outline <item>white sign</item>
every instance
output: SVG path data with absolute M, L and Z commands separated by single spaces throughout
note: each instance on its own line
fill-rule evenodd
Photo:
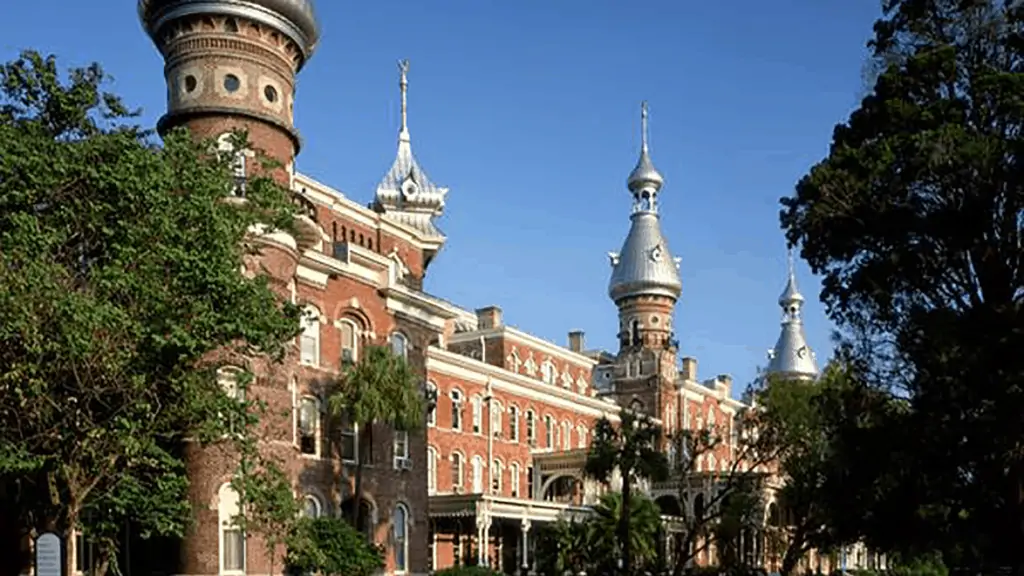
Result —
M 35 548 L 35 564 L 36 568 L 35 573 L 36 576 L 62 576 L 62 563 L 61 542 L 59 537 L 53 533 L 43 533 L 36 539 Z

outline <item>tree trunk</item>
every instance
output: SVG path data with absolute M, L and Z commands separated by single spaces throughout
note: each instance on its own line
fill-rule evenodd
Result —
M 805 553 L 805 545 L 802 534 L 798 533 L 793 536 L 793 540 L 789 544 L 786 549 L 779 572 L 780 576 L 790 576 Z
M 366 446 L 372 440 L 369 432 L 371 424 L 360 427 L 361 432 L 358 437 L 356 455 L 356 462 L 354 488 L 352 519 L 353 527 L 358 530 L 361 530 L 362 514 L 362 490 L 364 462 L 364 454 Z
M 622 550 L 622 574 L 631 574 L 630 517 L 630 482 L 631 470 L 622 470 L 622 498 L 620 510 L 619 527 L 620 538 Z

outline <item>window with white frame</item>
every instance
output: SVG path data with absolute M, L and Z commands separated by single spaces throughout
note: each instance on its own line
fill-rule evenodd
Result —
M 433 494 L 436 492 L 437 484 L 437 465 L 438 453 L 436 448 L 430 445 L 427 450 L 427 482 L 428 494 Z
M 545 448 L 552 449 L 555 444 L 554 440 L 555 426 L 553 419 L 549 414 L 544 417 L 545 431 Z
M 226 366 L 217 370 L 217 380 L 226 396 L 239 402 L 244 402 L 245 398 L 245 390 L 239 380 L 243 372 L 240 368 L 232 366 Z M 239 412 L 232 411 L 225 415 L 221 415 L 225 420 L 230 434 L 242 433 L 244 427 L 244 422 L 240 421 L 244 416 Z
M 317 399 L 310 397 L 303 397 L 300 401 L 297 415 L 298 421 L 297 429 L 299 434 L 299 448 L 302 455 L 315 456 L 320 456 L 320 427 L 321 421 L 320 406 Z
M 536 417 L 533 410 L 527 410 L 526 415 L 526 430 L 528 442 L 531 446 L 535 446 L 536 442 Z
M 396 332 L 391 335 L 390 340 L 391 350 L 394 355 L 407 360 L 408 356 L 408 340 L 406 336 L 398 332 Z
M 310 494 L 306 494 L 303 499 L 303 516 L 310 518 L 318 518 L 323 515 L 323 505 L 319 498 Z
M 354 463 L 357 461 L 358 449 L 358 431 L 356 426 L 351 423 L 347 422 L 342 425 L 340 436 L 340 449 L 342 461 L 346 463 Z
M 347 365 L 358 361 L 359 329 L 355 322 L 349 319 L 342 319 L 339 323 L 340 340 L 341 348 L 341 357 L 342 365 Z
M 411 469 L 411 463 L 409 445 L 409 433 L 406 431 L 395 431 L 393 444 L 394 452 L 394 469 Z
M 220 488 L 218 494 L 219 543 L 220 570 L 221 574 L 243 574 L 246 568 L 246 547 L 245 534 L 237 523 L 237 519 L 241 512 L 239 495 L 229 483 L 225 483 Z
M 409 520 L 409 513 L 407 507 L 400 502 L 395 509 L 392 521 L 394 549 L 395 563 L 395 573 L 404 573 L 408 572 Z
M 499 438 L 502 434 L 502 420 L 503 406 L 498 402 L 492 400 L 490 412 L 490 428 L 494 437 Z
M 542 380 L 546 383 L 550 384 L 554 383 L 555 379 L 555 368 L 553 363 L 549 360 L 545 360 L 541 366 L 541 372 Z
M 474 434 L 478 434 L 482 432 L 482 423 L 483 413 L 482 398 L 479 396 L 473 396 L 471 401 L 472 405 L 472 431 Z
M 571 439 L 571 433 L 572 427 L 571 423 L 567 421 L 563 421 L 562 426 L 562 446 L 563 450 L 569 450 L 572 448 Z
M 510 464 L 510 495 L 515 498 L 520 497 L 520 469 L 518 463 L 514 462 Z
M 315 366 L 319 366 L 320 344 L 320 312 L 314 307 L 308 306 L 304 308 L 301 319 L 300 350 L 300 363 L 306 365 Z
M 435 426 L 437 419 L 437 409 L 438 389 L 436 384 L 432 382 L 427 382 L 426 386 L 428 406 L 427 407 L 428 410 L 426 420 L 427 426 Z
M 452 488 L 457 491 L 464 486 L 464 458 L 462 454 L 458 452 L 452 452 L 450 457 L 451 467 Z
M 582 449 L 587 448 L 587 439 L 588 431 L 587 427 L 582 424 L 578 424 L 576 432 L 577 442 L 577 448 Z
M 451 429 L 457 431 L 461 431 L 462 427 L 462 420 L 463 398 L 462 393 L 458 390 L 452 390 L 450 395 L 451 399 Z
M 510 406 L 509 411 L 509 428 L 508 432 L 509 438 L 512 442 L 519 442 L 519 408 L 516 406 Z
M 492 461 L 491 468 L 491 484 L 492 482 L 491 490 L 493 494 L 500 495 L 502 488 L 503 465 L 500 460 L 496 459 Z
M 472 483 L 473 493 L 483 493 L 483 459 L 478 455 L 473 457 L 472 462 Z

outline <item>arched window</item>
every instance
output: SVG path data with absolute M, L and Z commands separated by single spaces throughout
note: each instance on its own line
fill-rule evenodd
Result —
M 478 455 L 473 457 L 472 462 L 472 471 L 473 493 L 483 493 L 483 459 Z
M 315 366 L 319 365 L 320 345 L 320 313 L 315 307 L 307 306 L 303 311 L 301 322 L 302 331 L 300 337 L 300 364 Z
M 392 525 L 393 529 L 395 564 L 395 573 L 406 573 L 408 570 L 408 558 L 409 514 L 406 506 L 400 503 L 395 508 Z
M 553 363 L 549 360 L 545 360 L 541 366 L 541 370 L 542 380 L 546 383 L 550 384 L 554 383 L 555 377 L 555 368 Z
M 339 323 L 340 338 L 341 346 L 341 356 L 342 364 L 345 365 L 358 361 L 359 329 L 355 322 L 349 319 L 342 319 Z
M 405 360 L 408 360 L 408 340 L 406 336 L 398 332 L 396 332 L 391 335 L 390 340 L 391 350 L 393 354 Z
M 437 407 L 438 389 L 436 384 L 432 382 L 427 382 L 425 388 L 426 388 L 428 409 L 426 420 L 427 426 L 435 426 L 437 418 Z
M 427 453 L 427 482 L 428 494 L 433 494 L 436 492 L 437 482 L 437 461 L 438 453 L 436 448 L 432 446 L 428 446 Z
M 238 494 L 228 482 L 220 487 L 218 494 L 218 515 L 220 530 L 219 529 L 220 570 L 222 574 L 243 574 L 246 568 L 246 545 L 244 533 L 238 525 L 236 520 L 240 513 L 240 503 Z
M 412 470 L 412 461 L 410 457 L 409 432 L 399 430 L 394 432 L 393 445 L 393 458 L 394 469 L 399 470 Z
M 450 394 L 452 405 L 451 412 L 452 430 L 457 431 L 461 431 L 462 427 L 462 410 L 463 398 L 462 393 L 458 390 L 452 390 Z
M 713 430 L 716 426 L 716 419 L 714 407 L 708 407 L 707 423 L 708 429 Z
M 587 448 L 587 440 L 588 430 L 586 426 L 582 424 L 577 424 L 577 448 L 582 449 Z
M 458 452 L 452 452 L 450 457 L 451 463 L 451 469 L 452 487 L 455 492 L 460 492 L 464 485 L 464 458 L 462 454 Z
M 310 494 L 304 495 L 303 504 L 303 515 L 308 518 L 317 518 L 323 515 L 323 506 L 319 498 Z
M 512 462 L 509 467 L 510 481 L 510 495 L 514 498 L 518 498 L 520 495 L 520 468 L 518 463 Z
M 639 320 L 633 319 L 630 323 L 629 337 L 629 341 L 631 345 L 636 345 L 640 344 L 640 324 Z
M 562 450 L 569 450 L 572 448 L 571 437 L 571 433 L 572 427 L 571 423 L 567 421 L 563 421 L 562 426 Z
M 508 433 L 510 442 L 519 442 L 519 408 L 516 406 L 510 406 L 509 411 L 509 426 Z
M 703 520 L 704 515 L 705 511 L 705 503 L 703 494 L 699 493 L 695 495 L 693 502 L 693 512 L 695 521 L 699 521 Z
M 297 428 L 299 436 L 299 443 L 300 452 L 305 455 L 320 456 L 321 422 L 321 413 L 319 401 L 312 397 L 302 397 L 299 403 L 297 418 Z
M 526 415 L 526 429 L 528 442 L 531 447 L 536 446 L 536 418 L 533 410 L 527 410 Z

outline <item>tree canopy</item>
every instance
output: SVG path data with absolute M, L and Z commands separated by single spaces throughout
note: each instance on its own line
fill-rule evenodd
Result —
M 211 143 L 196 143 L 183 130 L 166 135 L 161 145 L 133 122 L 135 113 L 104 88 L 107 77 L 97 64 L 62 74 L 55 58 L 29 52 L 0 67 L 0 495 L 8 520 L 15 517 L 14 539 L 35 530 L 54 530 L 66 537 L 77 527 L 99 543 L 111 561 L 115 534 L 129 521 L 140 534 L 181 535 L 189 520 L 185 477 L 179 447 L 184 438 L 217 439 L 229 432 L 233 412 L 246 419 L 245 405 L 225 393 L 214 374 L 221 364 L 253 358 L 280 359 L 298 330 L 297 311 L 276 297 L 264 278 L 242 275 L 243 261 L 253 248 L 248 233 L 257 223 L 285 228 L 293 217 L 286 191 L 257 173 L 249 183 L 246 203 L 228 202 L 233 183 L 228 160 L 211 153 Z
M 840 394 L 834 402 L 836 431 L 850 461 L 847 480 L 851 502 L 835 509 L 848 528 L 884 548 L 922 551 L 941 549 L 949 561 L 967 565 L 1024 567 L 1024 354 L 1024 319 L 1020 310 L 1024 287 L 1021 234 L 1024 195 L 1022 122 L 1024 115 L 1024 4 L 1001 0 L 886 0 L 870 46 L 879 73 L 871 91 L 846 121 L 835 128 L 829 154 L 800 181 L 792 198 L 783 198 L 782 226 L 815 272 L 824 275 L 823 302 L 842 333 L 844 349 L 865 387 Z

